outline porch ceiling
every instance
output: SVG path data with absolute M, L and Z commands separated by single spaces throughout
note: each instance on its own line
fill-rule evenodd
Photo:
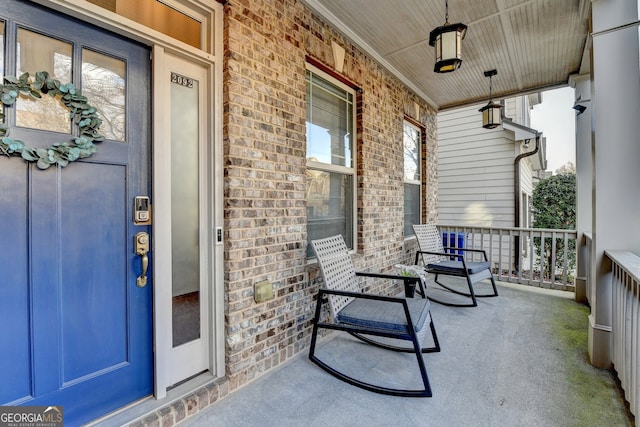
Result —
M 494 68 L 499 72 L 493 79 L 494 99 L 546 89 L 567 84 L 569 76 L 579 71 L 588 37 L 589 0 L 449 0 L 449 23 L 461 22 L 469 26 L 463 44 L 463 63 L 457 71 L 444 74 L 434 73 L 434 50 L 428 43 L 430 31 L 444 23 L 445 0 L 301 0 L 367 52 L 435 107 L 442 109 L 488 100 L 489 82 L 483 72 Z

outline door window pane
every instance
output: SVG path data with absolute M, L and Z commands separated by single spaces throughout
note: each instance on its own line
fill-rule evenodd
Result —
M 82 94 L 88 98 L 89 104 L 97 109 L 102 121 L 100 132 L 107 139 L 121 141 L 125 140 L 126 65 L 125 61 L 84 49 L 82 53 Z
M 199 236 L 200 232 L 199 199 L 199 114 L 198 81 L 194 81 L 192 86 L 171 83 L 171 216 L 172 264 L 173 346 L 175 347 L 199 338 L 200 334 L 200 251 Z
M 23 29 L 18 29 L 17 36 L 17 76 L 27 72 L 33 77 L 37 71 L 47 71 L 51 77 L 57 79 L 64 84 L 72 81 L 72 45 L 68 43 Z M 68 109 L 56 98 L 45 95 L 41 99 L 35 100 L 29 97 L 21 96 L 16 100 L 16 125 L 18 126 L 64 133 L 70 133 L 70 121 Z

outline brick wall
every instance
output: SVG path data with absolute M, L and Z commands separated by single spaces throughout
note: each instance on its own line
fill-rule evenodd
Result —
M 433 222 L 436 218 L 437 174 L 435 112 L 375 62 L 296 0 L 234 0 L 225 6 L 224 124 L 225 186 L 225 267 L 226 361 L 231 391 L 308 347 L 318 271 L 306 264 L 305 149 L 305 65 L 307 56 L 331 69 L 335 66 L 332 47 L 334 41 L 347 51 L 341 76 L 363 89 L 359 95 L 357 144 L 358 252 L 354 258 L 357 268 L 380 272 L 380 266 L 390 267 L 400 262 L 412 262 L 414 248 L 403 240 L 403 161 L 402 128 L 404 114 L 426 126 L 427 143 L 423 148 L 427 161 L 425 167 L 425 217 Z M 274 299 L 260 304 L 254 302 L 253 285 L 262 279 L 273 283 Z
M 423 216 L 428 222 L 437 220 L 437 145 L 435 112 L 376 63 L 296 0 L 233 0 L 225 4 L 224 35 L 224 131 L 225 299 L 226 377 L 215 379 L 185 396 L 166 403 L 163 407 L 132 422 L 130 427 L 172 426 L 188 418 L 272 368 L 308 348 L 318 283 L 318 270 L 306 260 L 306 215 L 305 66 L 307 58 L 328 69 L 335 69 L 332 41 L 346 50 L 344 68 L 339 75 L 363 89 L 358 95 L 357 138 L 357 228 L 358 248 L 354 261 L 358 270 L 381 271 L 399 263 L 412 263 L 416 245 L 412 240 L 405 242 L 403 236 L 403 120 L 406 115 L 425 126 L 426 142 L 422 148 L 427 163 L 423 165 L 424 195 Z M 264 303 L 254 303 L 254 283 L 264 280 L 273 283 L 274 298 Z M 364 285 L 378 292 L 397 293 L 401 288 L 385 288 L 373 279 Z

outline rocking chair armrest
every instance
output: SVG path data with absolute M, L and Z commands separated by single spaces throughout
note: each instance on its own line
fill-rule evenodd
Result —
M 401 303 L 406 307 L 407 303 L 405 298 L 395 297 L 376 294 L 372 294 L 357 292 L 326 289 L 321 288 L 319 291 L 318 298 L 321 299 L 323 294 L 332 295 L 374 300 L 392 302 Z
M 449 253 L 444 253 L 431 251 L 417 250 L 415 256 L 414 265 L 418 265 L 418 262 L 422 254 L 433 255 L 443 256 L 447 256 L 448 257 L 453 255 Z
M 462 262 L 465 269 L 466 269 L 466 264 L 465 257 L 460 254 L 448 253 L 444 252 L 426 251 L 418 250 L 416 253 L 415 264 L 417 265 L 420 254 L 434 255 L 443 256 L 450 258 L 459 257 L 459 258 Z M 485 261 L 486 259 L 486 253 L 485 255 Z
M 486 254 L 486 250 L 482 249 L 459 248 L 452 247 L 446 247 L 443 249 L 448 249 L 452 250 L 469 252 L 482 253 L 486 262 L 488 259 Z
M 379 273 L 359 272 L 355 272 L 356 276 L 371 277 L 388 279 L 393 280 L 402 280 L 408 282 L 419 280 L 419 277 L 413 276 L 407 276 L 388 274 Z
M 419 250 L 418 249 L 417 254 L 422 254 L 435 255 L 451 257 L 452 256 L 456 256 L 460 254 L 447 253 L 445 252 L 427 251 Z
M 425 299 L 424 288 L 426 285 L 423 281 L 420 276 L 410 276 L 394 274 L 375 273 L 363 272 L 355 272 L 355 275 L 361 277 L 370 277 L 386 279 L 391 280 L 402 280 L 403 282 L 405 294 L 406 297 L 414 297 L 417 287 L 419 287 L 418 293 Z
M 437 252 L 431 251 L 426 251 L 418 250 L 416 253 L 416 264 L 420 254 L 437 255 L 441 256 L 454 257 L 459 257 L 464 262 L 465 258 L 462 255 L 464 254 L 456 253 Z M 447 247 L 443 249 L 448 249 L 452 250 L 469 252 L 482 253 L 485 261 L 489 261 L 486 254 L 486 250 L 480 249 L 452 248 Z

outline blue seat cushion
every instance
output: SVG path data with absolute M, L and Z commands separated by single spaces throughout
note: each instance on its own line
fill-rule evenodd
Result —
M 463 263 L 460 261 L 455 261 L 448 260 L 435 263 L 431 263 L 427 265 L 427 270 L 433 273 L 452 274 L 464 274 Z M 466 262 L 466 265 L 468 274 L 472 274 L 481 272 L 490 268 L 490 262 Z
M 408 332 L 406 317 L 402 304 L 393 302 L 373 300 L 369 299 L 356 298 L 341 310 L 337 317 L 338 321 L 351 325 L 390 331 Z M 417 333 L 421 329 L 428 316 L 430 305 L 429 300 L 420 298 L 418 299 L 406 299 L 414 329 Z

